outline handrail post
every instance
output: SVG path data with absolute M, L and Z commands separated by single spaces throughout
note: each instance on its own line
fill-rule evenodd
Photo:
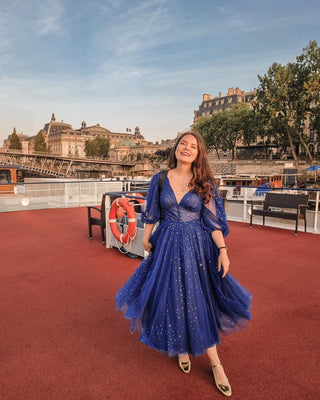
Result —
M 96 182 L 94 182 L 94 186 L 95 200 L 98 202 L 99 201 L 98 196 L 98 183 Z
M 106 221 L 105 225 L 106 227 L 105 231 L 106 235 L 106 248 L 110 248 L 112 247 L 110 243 L 110 235 L 109 218 L 109 214 L 111 206 L 110 197 L 110 195 L 106 195 L 105 202 L 105 217 Z
M 244 195 L 243 216 L 243 222 L 246 222 L 247 220 L 247 193 L 248 191 L 246 186 L 244 189 Z
M 78 206 L 80 206 L 81 202 L 82 189 L 82 185 L 81 182 L 78 186 Z
M 66 181 L 64 187 L 65 185 L 65 207 L 68 207 L 68 184 Z
M 317 233 L 318 214 L 319 210 L 319 196 L 320 198 L 319 193 L 320 193 L 318 190 L 316 193 L 315 213 L 314 222 L 314 233 Z

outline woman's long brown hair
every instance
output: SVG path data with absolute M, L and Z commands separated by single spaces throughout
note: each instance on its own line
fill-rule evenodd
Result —
M 179 143 L 183 137 L 187 135 L 191 135 L 195 137 L 197 141 L 198 147 L 198 153 L 196 159 L 193 161 L 192 166 L 193 177 L 189 184 L 190 189 L 197 193 L 201 197 L 204 199 L 204 203 L 208 203 L 210 199 L 214 197 L 213 192 L 213 188 L 217 185 L 210 166 L 204 141 L 201 135 L 196 132 L 185 132 L 179 137 L 171 150 L 169 157 L 168 162 L 169 169 L 173 169 L 177 167 L 177 160 L 175 155 L 176 149 Z

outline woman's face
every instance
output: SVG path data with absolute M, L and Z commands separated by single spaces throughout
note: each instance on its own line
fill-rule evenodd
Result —
M 178 162 L 189 163 L 191 164 L 196 158 L 198 154 L 198 143 L 196 137 L 190 134 L 188 134 L 183 137 L 179 142 L 176 149 L 175 154 L 177 161 Z

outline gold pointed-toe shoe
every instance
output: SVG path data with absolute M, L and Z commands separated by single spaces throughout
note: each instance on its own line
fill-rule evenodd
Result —
M 219 363 L 215 365 L 211 365 L 214 379 L 215 384 L 217 388 L 224 396 L 229 397 L 233 394 L 232 393 L 231 387 L 228 381 L 228 384 L 219 384 L 216 380 L 214 373 L 214 368 L 221 367 L 223 366 L 221 365 L 223 364 Z
M 189 373 L 191 370 L 191 362 L 189 358 L 189 360 L 184 362 L 180 361 L 180 358 L 178 358 L 178 361 L 180 369 L 185 373 Z

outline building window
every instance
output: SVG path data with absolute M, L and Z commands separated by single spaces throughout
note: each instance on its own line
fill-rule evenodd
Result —
M 314 150 L 314 146 L 315 145 L 311 144 L 307 147 L 309 147 L 309 150 L 312 156 L 313 156 L 315 152 Z
M 4 170 L 0 171 L 0 183 L 3 184 L 7 184 L 11 183 L 11 179 L 10 170 Z
M 314 141 L 314 131 L 312 130 L 310 130 L 310 141 Z

